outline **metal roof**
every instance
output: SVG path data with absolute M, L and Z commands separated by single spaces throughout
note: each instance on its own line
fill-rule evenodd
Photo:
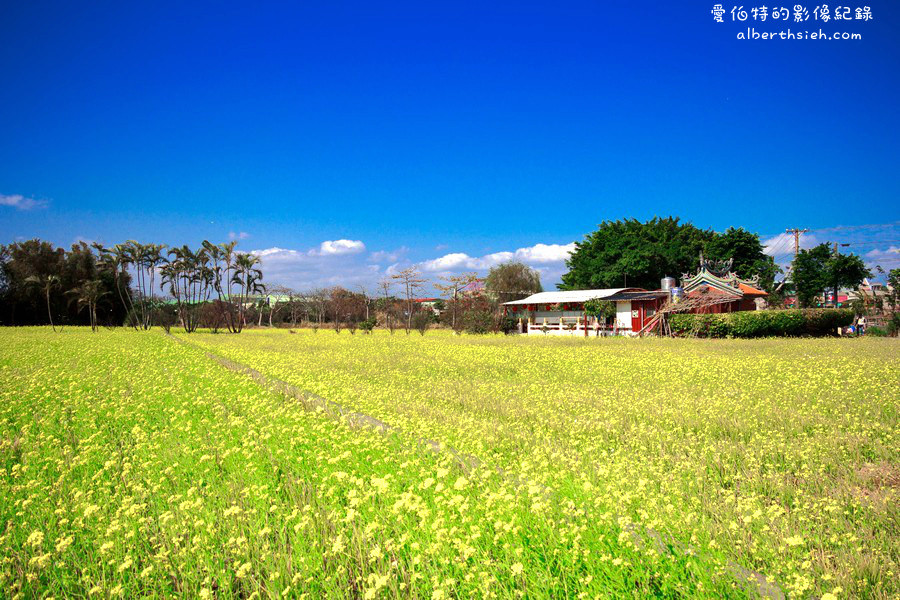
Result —
M 619 293 L 604 299 L 606 300 L 615 301 L 646 300 L 668 297 L 670 292 L 663 290 L 656 290 L 652 291 L 628 291 Z
M 580 290 L 566 291 L 544 292 L 537 293 L 523 299 L 504 303 L 504 305 L 545 304 L 550 304 L 572 302 L 584 302 L 595 299 L 606 299 L 617 294 L 624 292 L 647 292 L 640 288 L 610 288 L 608 289 Z

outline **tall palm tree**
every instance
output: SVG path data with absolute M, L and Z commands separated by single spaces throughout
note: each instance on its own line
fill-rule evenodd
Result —
M 233 307 L 223 285 L 223 279 L 226 287 L 230 285 L 230 275 L 228 271 L 233 260 L 233 249 L 236 244 L 236 240 L 226 244 L 214 244 L 205 239 L 201 246 L 206 253 L 208 274 L 211 287 L 216 292 L 215 309 L 229 331 L 234 332 Z
M 60 284 L 60 276 L 53 274 L 48 275 L 33 275 L 26 278 L 24 282 L 34 285 L 38 285 L 44 293 L 48 312 L 48 317 L 54 332 L 56 332 L 55 325 L 53 321 L 52 316 L 50 300 L 50 296 L 52 289 Z
M 238 326 L 240 307 L 235 305 L 232 292 L 233 274 L 235 267 L 236 258 L 238 254 L 235 250 L 237 244 L 237 240 L 232 240 L 231 242 L 220 244 L 221 254 L 221 258 L 224 265 L 224 276 L 223 281 L 225 285 L 223 293 L 225 298 L 226 314 L 225 312 L 227 326 L 230 332 L 237 333 L 241 330 Z
M 237 253 L 234 262 L 234 274 L 231 281 L 238 287 L 238 315 L 235 332 L 239 333 L 243 329 L 245 314 L 245 307 L 251 294 L 262 293 L 264 287 L 261 282 L 263 277 L 262 271 L 257 267 L 261 262 L 259 256 L 247 253 Z
M 121 282 L 127 278 L 127 269 L 130 263 L 128 247 L 119 243 L 110 248 L 106 248 L 98 243 L 91 244 L 98 252 L 98 264 L 100 269 L 113 274 L 115 286 L 129 323 L 133 328 L 137 329 L 138 324 L 130 291 L 123 293 Z
M 162 252 L 167 246 L 158 244 L 141 244 L 134 240 L 130 240 L 125 244 L 128 260 L 135 268 L 137 286 L 141 316 L 141 327 L 146 330 L 152 327 L 152 310 L 154 306 L 154 299 L 155 279 L 158 267 L 164 263 Z
M 212 271 L 209 267 L 209 257 L 204 247 L 194 253 L 187 245 L 177 248 L 173 248 L 168 252 L 170 259 L 159 269 L 162 278 L 161 286 L 168 284 L 170 293 L 174 298 L 177 304 L 179 317 L 186 332 L 190 333 L 196 331 L 199 324 L 199 307 L 208 299 L 212 280 Z
M 71 289 L 66 293 L 73 296 L 73 300 L 77 302 L 78 312 L 86 308 L 88 309 L 92 332 L 97 331 L 97 320 L 96 311 L 99 300 L 110 292 L 103 290 L 103 284 L 101 280 L 90 280 L 83 282 L 81 286 Z

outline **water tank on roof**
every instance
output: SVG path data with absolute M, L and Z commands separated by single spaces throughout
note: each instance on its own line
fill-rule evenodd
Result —
M 671 277 L 664 277 L 661 281 L 661 289 L 665 291 L 669 291 L 676 286 L 676 280 Z

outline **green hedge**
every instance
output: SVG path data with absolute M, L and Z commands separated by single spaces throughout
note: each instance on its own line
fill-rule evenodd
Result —
M 672 332 L 676 335 L 695 335 L 699 337 L 719 338 L 726 337 L 746 338 L 796 336 L 822 336 L 835 335 L 837 327 L 846 327 L 853 322 L 853 311 L 849 309 L 805 309 L 803 310 L 778 310 L 750 311 L 716 314 L 674 314 L 669 317 L 669 322 Z

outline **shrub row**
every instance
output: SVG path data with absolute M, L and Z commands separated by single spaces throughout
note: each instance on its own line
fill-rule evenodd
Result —
M 741 338 L 798 336 L 822 336 L 835 335 L 837 327 L 846 327 L 852 323 L 854 314 L 851 309 L 807 309 L 803 310 L 779 310 L 751 311 L 717 314 L 675 314 L 668 317 L 672 332 L 676 335 L 693 335 L 712 338 L 732 337 Z

